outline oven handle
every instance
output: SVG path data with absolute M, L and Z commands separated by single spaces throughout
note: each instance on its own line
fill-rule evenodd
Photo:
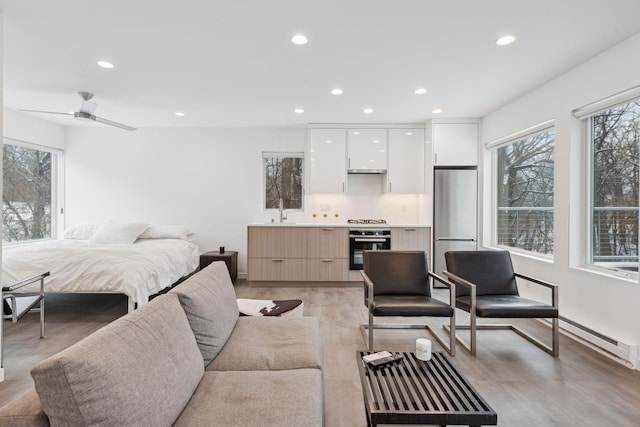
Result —
M 389 239 L 380 238 L 380 239 L 361 238 L 354 238 L 352 239 L 356 242 L 379 242 L 384 243 L 388 241 Z

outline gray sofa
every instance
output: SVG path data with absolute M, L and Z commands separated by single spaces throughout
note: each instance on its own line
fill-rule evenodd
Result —
M 239 317 L 235 292 L 224 262 L 215 262 L 169 292 L 154 299 L 147 305 L 115 321 L 74 345 L 36 365 L 31 372 L 36 388 L 0 410 L 0 426 L 251 426 L 321 426 L 323 422 L 323 394 L 322 361 L 318 320 L 310 317 Z

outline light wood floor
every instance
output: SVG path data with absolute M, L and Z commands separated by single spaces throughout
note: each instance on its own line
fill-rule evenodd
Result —
M 478 336 L 478 356 L 473 358 L 459 348 L 455 363 L 498 414 L 498 425 L 507 427 L 594 426 L 640 426 L 640 372 L 631 370 L 562 335 L 561 356 L 556 360 L 512 332 L 481 331 Z M 366 425 L 360 385 L 356 367 L 355 351 L 365 347 L 357 325 L 367 321 L 361 287 L 267 287 L 249 286 L 241 280 L 236 286 L 238 297 L 265 299 L 285 299 L 298 298 L 303 299 L 305 315 L 319 317 L 321 324 L 324 365 L 325 426 L 359 427 Z M 59 351 L 126 313 L 126 299 L 120 296 L 98 295 L 51 295 L 47 303 L 47 336 L 43 341 L 38 338 L 38 316 L 31 313 L 18 324 L 5 323 L 5 381 L 0 384 L 0 405 L 10 402 L 33 385 L 28 371 L 37 362 Z M 416 337 L 425 336 L 419 331 L 376 331 L 376 348 L 400 351 L 413 351 Z M 538 334 L 541 339 L 549 339 L 548 329 L 533 321 L 523 321 L 520 325 Z M 437 322 L 430 318 L 429 322 L 433 327 Z

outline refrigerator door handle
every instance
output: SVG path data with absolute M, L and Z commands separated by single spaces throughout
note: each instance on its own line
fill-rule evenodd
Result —
M 472 242 L 477 240 L 473 238 L 465 238 L 445 237 L 437 237 L 436 240 L 441 241 L 465 241 Z

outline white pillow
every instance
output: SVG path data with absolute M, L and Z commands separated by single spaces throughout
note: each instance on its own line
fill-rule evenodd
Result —
M 89 239 L 94 235 L 100 224 L 88 223 L 83 223 L 70 227 L 65 230 L 63 234 L 63 238 L 66 239 L 85 240 Z
M 183 226 L 171 225 L 150 225 L 138 238 L 145 239 L 178 239 L 189 240 L 193 233 L 189 228 Z
M 149 224 L 141 223 L 121 223 L 109 222 L 101 224 L 93 236 L 89 240 L 90 243 L 108 244 L 132 244 L 145 231 Z

